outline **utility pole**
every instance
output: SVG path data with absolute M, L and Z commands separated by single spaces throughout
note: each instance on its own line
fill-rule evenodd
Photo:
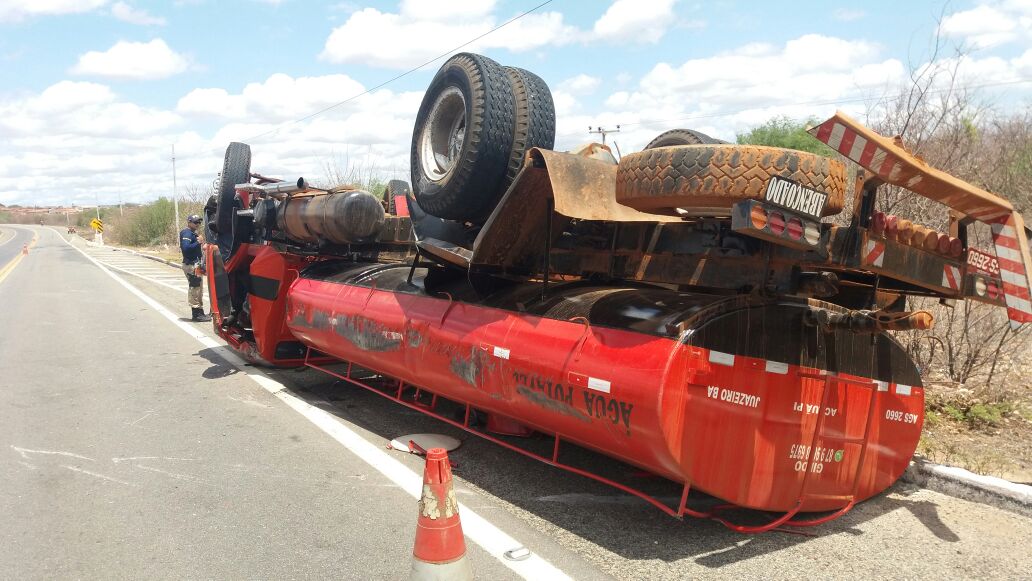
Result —
M 179 211 L 177 189 L 174 144 L 172 146 L 172 166 L 173 188 L 174 219 L 173 226 L 173 232 L 176 232 L 179 227 Z
M 121 192 L 119 195 L 119 203 L 120 217 L 124 217 L 124 215 L 122 197 Z
M 620 125 L 616 125 L 616 129 L 606 129 L 600 126 L 593 129 L 590 125 L 588 129 L 589 134 L 596 134 L 601 135 L 603 145 L 607 144 L 606 143 L 606 136 L 611 133 L 620 133 Z
M 98 245 L 103 246 L 104 244 L 103 239 L 103 235 L 102 231 L 95 234 L 94 240 Z M 99 195 L 95 195 L 97 220 L 101 220 L 100 210 Z

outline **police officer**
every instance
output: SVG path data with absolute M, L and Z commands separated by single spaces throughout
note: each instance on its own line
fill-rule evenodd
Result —
M 201 266 L 202 253 L 200 240 L 198 238 L 197 231 L 202 222 L 201 217 L 195 214 L 187 217 L 187 227 L 180 232 L 180 243 L 183 259 L 183 269 L 188 281 L 188 301 L 192 311 L 192 320 L 196 322 L 209 322 L 212 318 L 204 312 L 202 296 L 202 280 L 198 273 Z

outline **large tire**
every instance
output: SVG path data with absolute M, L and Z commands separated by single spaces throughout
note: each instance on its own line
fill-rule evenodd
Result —
M 554 145 L 556 118 L 554 104 L 549 88 L 542 78 L 524 69 L 507 66 L 503 68 L 509 77 L 514 95 L 516 108 L 515 121 L 515 131 L 503 191 L 507 190 L 522 167 L 527 150 L 536 147 L 551 149 Z
M 726 142 L 711 137 L 703 133 L 689 129 L 674 129 L 665 132 L 659 135 L 647 144 L 644 149 L 651 149 L 662 147 L 685 145 L 722 144 Z
M 675 208 L 724 209 L 746 199 L 763 199 L 767 183 L 772 176 L 779 176 L 828 194 L 822 216 L 834 215 L 841 211 L 846 187 L 846 170 L 842 162 L 806 152 L 774 147 L 746 145 L 689 145 L 657 148 L 627 155 L 621 159 L 617 172 L 615 195 L 619 203 L 644 211 L 669 210 Z
M 501 194 L 513 144 L 515 103 L 509 77 L 498 63 L 481 55 L 462 52 L 446 61 L 432 81 L 423 99 L 416 117 L 411 148 L 412 189 L 421 209 L 440 218 L 474 222 L 481 221 L 490 214 Z
M 385 188 L 384 195 L 384 203 L 385 209 L 388 215 L 396 215 L 397 211 L 396 205 L 395 196 L 407 196 L 411 190 L 408 182 L 401 180 L 389 180 Z
M 248 182 L 250 178 L 251 151 L 249 145 L 238 142 L 231 142 L 227 148 L 217 194 L 216 220 L 217 234 L 217 243 L 224 260 L 227 260 L 241 243 L 243 235 L 239 226 L 236 213 L 239 204 L 236 199 L 235 185 Z

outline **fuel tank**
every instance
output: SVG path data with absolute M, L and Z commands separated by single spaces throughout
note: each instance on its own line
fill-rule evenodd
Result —
M 359 190 L 344 191 L 292 197 L 280 204 L 277 210 L 277 228 L 294 240 L 313 243 L 323 240 L 339 244 L 345 244 L 363 241 L 375 236 L 383 225 L 385 218 L 385 211 L 378 198 L 367 192 Z
M 317 350 L 397 378 L 447 398 L 499 414 L 747 508 L 785 512 L 801 504 L 803 511 L 832 510 L 874 495 L 891 485 L 905 470 L 917 444 L 925 411 L 918 369 L 888 334 L 858 334 L 812 326 L 810 311 L 841 308 L 814 300 L 726 296 L 635 286 L 615 287 L 576 283 L 550 284 L 543 299 L 541 283 L 518 283 L 479 299 L 464 280 L 436 282 L 419 268 L 409 283 L 407 266 L 323 262 L 305 269 L 289 288 L 286 307 L 289 329 L 301 342 Z

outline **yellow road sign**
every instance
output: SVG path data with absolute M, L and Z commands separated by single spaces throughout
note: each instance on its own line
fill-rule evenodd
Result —
M 96 232 L 101 233 L 103 232 L 103 222 L 99 219 L 95 218 L 91 220 L 90 225 Z

